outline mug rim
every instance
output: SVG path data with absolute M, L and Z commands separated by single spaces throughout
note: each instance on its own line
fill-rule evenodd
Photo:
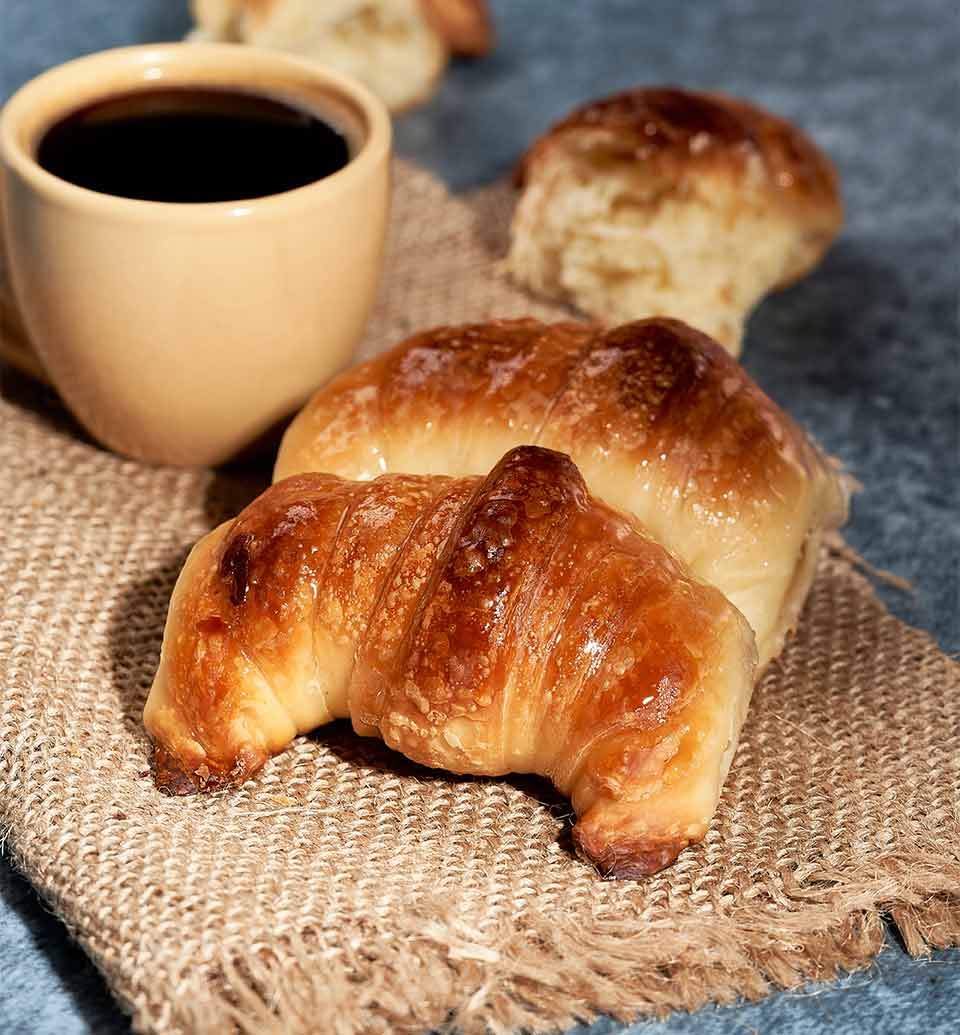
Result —
M 275 214 L 326 197 L 332 198 L 384 160 L 391 146 L 392 126 L 386 106 L 369 89 L 351 76 L 285 53 L 241 45 L 203 42 L 173 42 L 112 48 L 70 60 L 44 71 L 20 87 L 0 110 L 0 158 L 34 190 L 52 200 L 105 215 L 202 221 Z M 203 63 L 205 56 L 225 70 L 243 64 L 305 76 L 318 87 L 354 106 L 364 122 L 364 139 L 344 167 L 325 177 L 293 189 L 259 197 L 216 202 L 168 202 L 129 198 L 100 192 L 74 184 L 44 169 L 18 137 L 35 102 L 87 71 L 92 82 L 103 69 L 132 70 L 129 86 L 163 82 L 165 78 L 148 72 L 164 67 L 187 67 Z M 78 108 L 66 100 L 59 115 L 49 122 L 48 127 Z M 117 93 L 116 86 L 101 95 L 105 98 Z M 187 58 L 187 66 L 176 65 Z M 204 79 L 204 86 L 216 85 Z

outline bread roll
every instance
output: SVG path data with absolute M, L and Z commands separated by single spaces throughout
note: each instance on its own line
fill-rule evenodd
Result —
M 443 72 L 451 53 L 480 56 L 492 47 L 493 29 L 484 0 L 275 0 L 191 0 L 199 38 L 244 43 L 291 52 L 353 76 L 365 83 L 395 112 L 426 101 Z
M 846 492 L 839 475 L 797 424 L 760 390 L 739 364 L 711 339 L 676 320 L 641 320 L 606 332 L 581 324 L 546 324 L 527 319 L 437 329 L 419 334 L 384 355 L 349 370 L 316 393 L 286 431 L 274 470 L 277 480 L 303 471 L 326 471 L 353 479 L 370 479 L 388 470 L 461 476 L 486 472 L 507 449 L 526 442 L 568 453 L 579 467 L 593 495 L 633 515 L 698 577 L 719 588 L 741 610 L 756 633 L 761 667 L 777 654 L 797 618 L 811 582 L 822 534 L 846 520 Z
M 712 336 L 735 355 L 739 354 L 745 319 L 768 292 L 791 283 L 816 266 L 841 226 L 842 210 L 836 173 L 826 157 L 805 134 L 785 120 L 735 98 L 671 88 L 640 88 L 587 104 L 558 123 L 533 145 L 521 166 L 522 193 L 512 225 L 507 268 L 516 280 L 539 293 L 569 301 L 587 313 L 612 323 L 656 315 L 676 316 Z
M 160 664 L 144 713 L 145 726 L 157 744 L 157 781 L 167 792 L 186 793 L 243 781 L 298 734 L 345 716 L 361 735 L 376 736 L 419 764 L 472 774 L 538 773 L 571 798 L 578 817 L 573 836 L 580 851 L 605 873 L 629 878 L 657 871 L 705 834 L 735 749 L 752 689 L 756 650 L 747 623 L 719 592 L 693 579 L 678 561 L 625 517 L 589 497 L 578 470 L 566 456 L 534 446 L 512 450 L 485 479 L 386 475 L 364 484 L 322 474 L 297 476 L 274 485 L 239 516 L 200 540 L 180 575 L 169 611 Z

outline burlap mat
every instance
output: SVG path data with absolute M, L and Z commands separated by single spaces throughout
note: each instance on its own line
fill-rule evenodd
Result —
M 758 688 L 720 810 L 706 840 L 653 880 L 606 883 L 571 853 L 568 805 L 535 781 L 460 779 L 421 769 L 341 726 L 301 739 L 242 790 L 190 800 L 163 798 L 153 787 L 140 714 L 157 659 L 168 596 L 189 544 L 263 488 L 267 475 L 154 469 L 109 455 L 84 440 L 45 391 L 9 376 L 0 409 L 0 587 L 3 597 L 0 631 L 0 810 L 8 852 L 84 946 L 143 1032 L 412 1032 L 448 1022 L 470 1032 L 555 1029 L 604 1011 L 623 1017 L 762 993 L 865 964 L 882 947 L 882 914 L 891 914 L 911 952 L 960 942 L 960 670 L 926 636 L 889 616 L 839 547 L 825 554 L 798 634 Z M 491 274 L 507 204 L 505 190 L 455 202 L 426 174 L 400 166 L 386 284 L 363 351 L 369 353 L 426 324 L 549 308 L 533 305 Z

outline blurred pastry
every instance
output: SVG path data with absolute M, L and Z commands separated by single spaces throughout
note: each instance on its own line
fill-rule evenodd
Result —
M 291 52 L 353 76 L 371 88 L 395 112 L 428 100 L 451 55 L 481 56 L 493 45 L 493 28 L 485 0 L 325 0 L 321 4 L 312 0 L 191 0 L 197 28 L 192 38 L 243 43 Z

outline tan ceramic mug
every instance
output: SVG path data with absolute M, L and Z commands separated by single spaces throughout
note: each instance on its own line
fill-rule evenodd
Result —
M 175 44 L 116 49 L 66 63 L 29 82 L 9 100 L 0 118 L 4 230 L 10 277 L 17 305 L 43 368 L 73 413 L 100 442 L 126 455 L 161 463 L 214 464 L 236 455 L 303 402 L 310 392 L 349 361 L 371 308 L 381 265 L 389 196 L 390 121 L 382 103 L 352 79 L 280 54 L 233 45 Z M 160 86 L 224 88 L 262 94 L 318 113 L 347 137 L 351 158 L 341 170 L 304 187 L 248 201 L 184 204 L 133 200 L 83 189 L 46 172 L 36 161 L 36 149 L 46 130 L 72 111 L 111 96 Z M 24 367 L 31 362 L 21 354 L 10 356 Z

